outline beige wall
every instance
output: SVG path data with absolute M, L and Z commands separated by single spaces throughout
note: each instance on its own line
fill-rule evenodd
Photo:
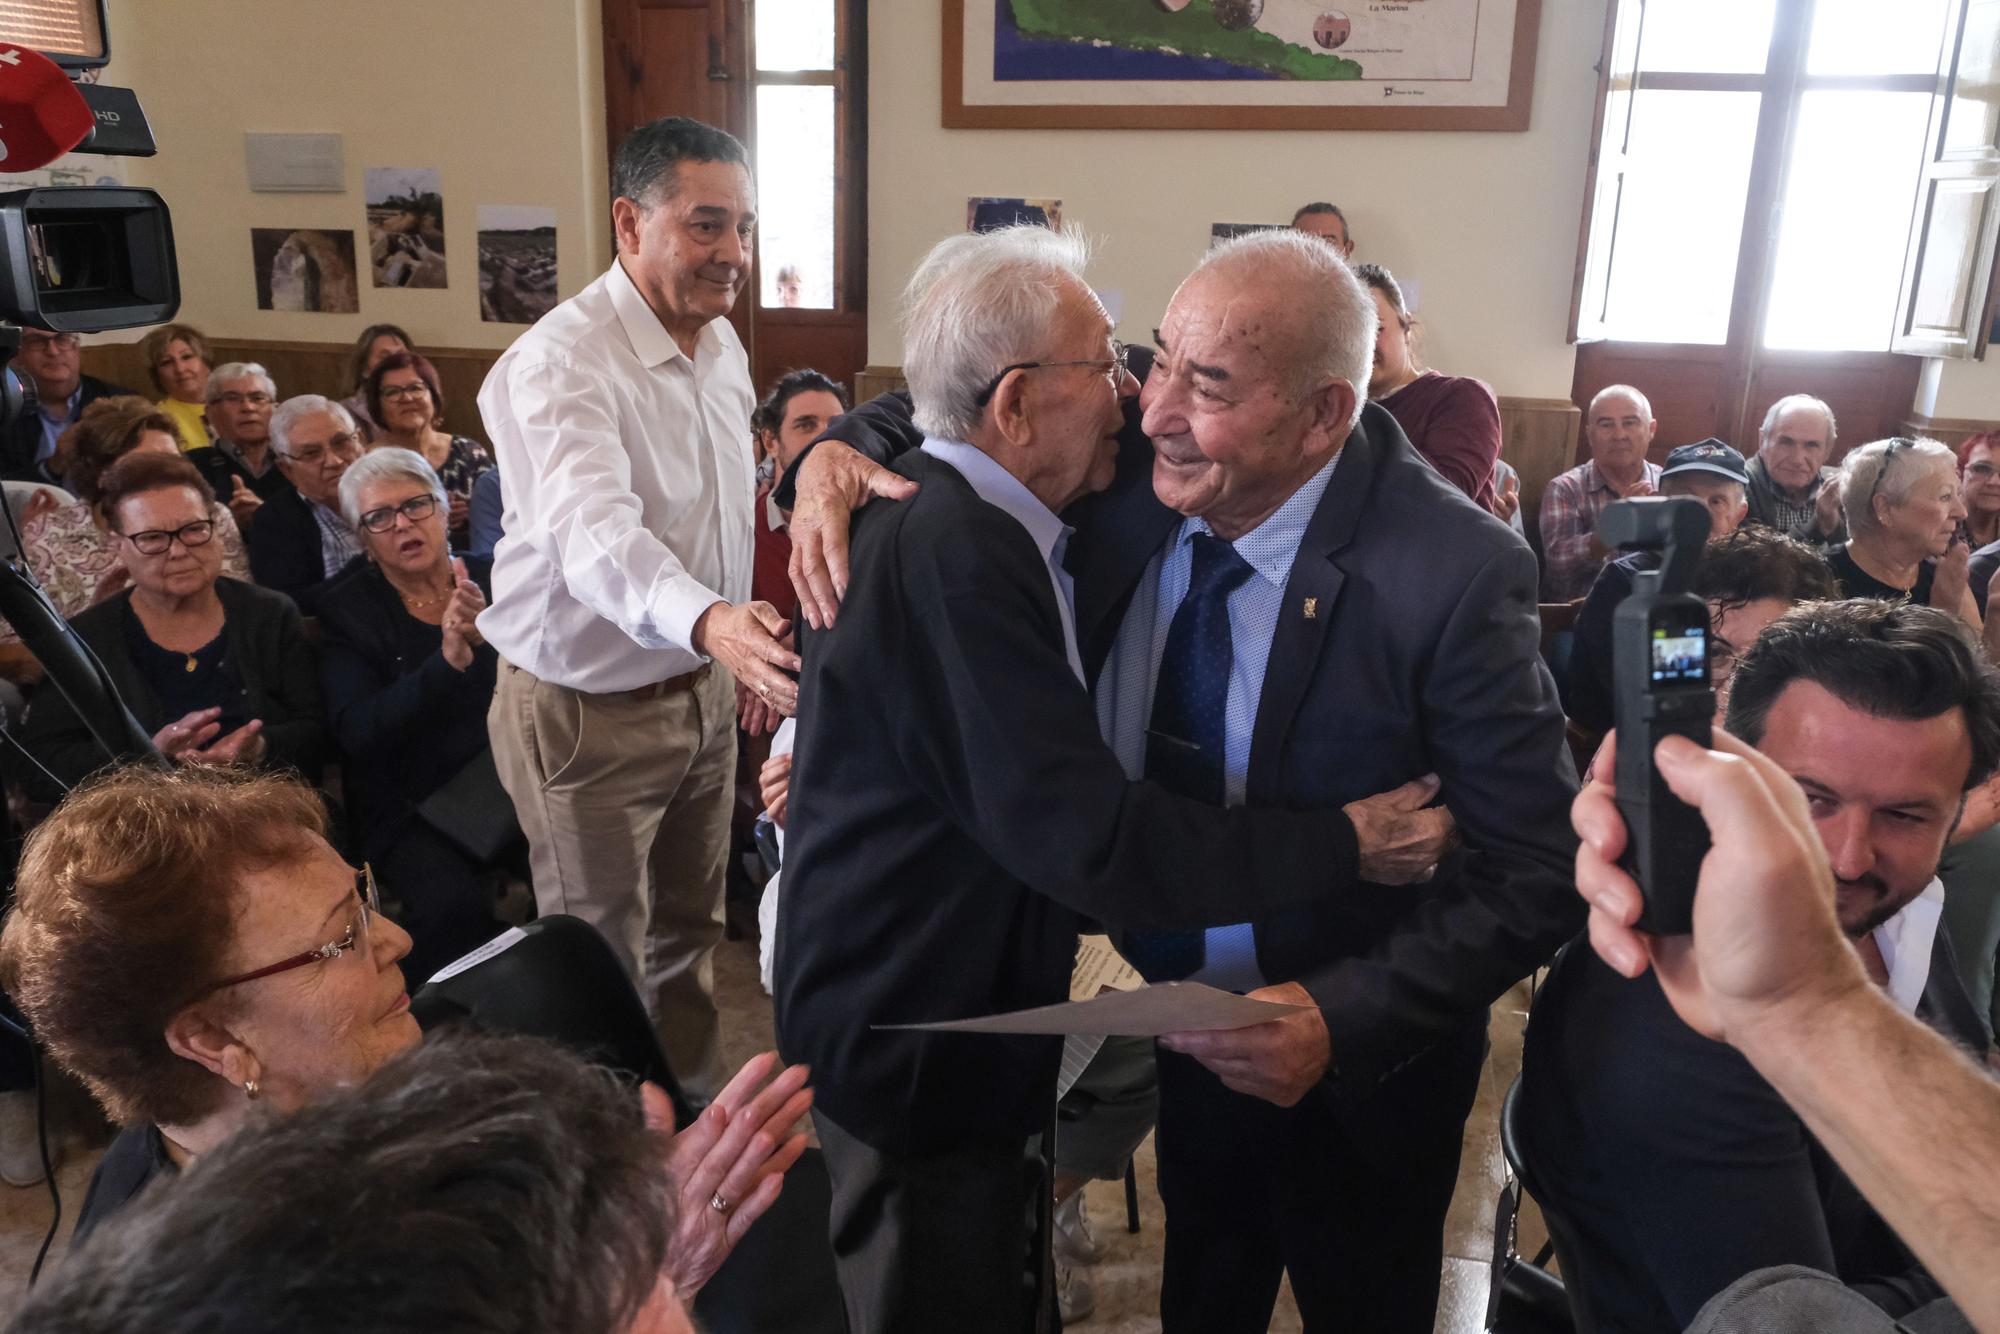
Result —
M 1931 419 L 2000 421 L 2000 346 L 1990 350 L 1985 361 L 1935 362 L 1936 375 L 1927 374 L 1918 392 L 1916 409 Z M 1935 381 L 1935 392 L 1926 405 L 1927 391 Z
M 1486 379 L 1503 395 L 1569 397 L 1574 354 L 1565 337 L 1606 0 L 1544 0 L 1531 128 L 1524 133 L 946 131 L 940 127 L 940 5 L 898 2 L 892 23 L 879 6 L 870 27 L 870 361 L 901 363 L 895 311 L 898 290 L 929 244 L 964 225 L 964 198 L 974 194 L 1062 198 L 1065 214 L 1103 242 L 1094 282 L 1123 295 L 1121 335 L 1134 341 L 1148 336 L 1180 279 L 1205 250 L 1210 222 L 1288 221 L 1297 204 L 1329 198 L 1350 214 L 1358 244 L 1355 254 L 1417 281 L 1432 365 Z
M 502 348 L 521 332 L 519 326 L 484 323 L 479 319 L 475 208 L 481 203 L 541 205 L 557 212 L 560 296 L 570 296 L 610 262 L 600 0 L 344 0 L 336 6 L 265 0 L 112 0 L 113 81 L 136 87 L 154 128 L 161 155 L 126 169 L 131 181 L 161 190 L 173 212 L 183 288 L 182 318 L 226 338 L 347 341 L 371 321 L 401 322 L 424 344 Z M 369 166 L 436 166 L 442 171 L 450 287 L 440 290 L 375 289 L 368 276 L 362 171 Z M 250 257 L 251 227 L 352 228 L 363 270 L 358 315 L 258 311 Z M 245 179 L 244 132 L 336 132 L 345 136 L 345 194 L 252 194 Z

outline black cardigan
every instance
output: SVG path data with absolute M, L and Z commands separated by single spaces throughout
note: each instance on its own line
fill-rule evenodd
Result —
M 260 768 L 294 768 L 316 783 L 324 760 L 325 733 L 315 652 L 305 639 L 300 614 L 287 597 L 223 576 L 215 587 L 224 607 L 229 656 L 243 682 L 242 712 L 262 721 L 266 750 Z M 66 787 L 76 785 L 108 760 L 61 692 L 45 686 L 34 694 L 23 727 L 24 743 L 32 755 Z M 102 662 L 115 689 L 149 736 L 174 720 L 165 716 L 155 693 L 136 668 L 127 652 L 122 625 L 132 593 L 129 589 L 74 617 L 71 626 Z M 33 796 L 54 801 L 61 795 L 41 772 L 28 765 L 27 785 Z
M 377 567 L 368 564 L 337 577 L 321 596 L 318 612 L 322 627 L 321 674 L 327 717 L 344 758 L 345 790 L 365 842 L 385 837 L 411 810 L 489 745 L 486 718 L 497 680 L 497 652 L 484 645 L 475 650 L 473 663 L 462 673 L 443 660 L 440 629 L 414 621 Z M 490 595 L 490 561 L 466 556 L 466 572 Z M 427 654 L 412 656 L 411 627 L 421 627 Z

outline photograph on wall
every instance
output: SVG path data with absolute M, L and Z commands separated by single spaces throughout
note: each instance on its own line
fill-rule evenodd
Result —
M 1060 230 L 1062 201 L 1058 199 L 1032 199 L 1009 197 L 970 197 L 967 204 L 967 231 L 981 233 L 1018 225 L 1038 225 Z
M 1287 224 L 1269 223 L 1239 223 L 1217 222 L 1210 225 L 1210 249 L 1223 242 L 1242 236 L 1264 231 L 1282 229 Z
M 355 313 L 360 309 L 354 232 L 350 229 L 252 228 L 251 236 L 258 309 L 314 313 Z
M 533 324 L 556 304 L 557 280 L 556 222 L 554 208 L 531 206 L 481 205 L 477 208 L 481 319 L 487 322 Z
M 436 168 L 373 167 L 363 172 L 373 286 L 441 289 L 447 287 L 443 206 L 440 173 Z
M 1379 128 L 1526 129 L 1539 0 L 1092 0 L 947 0 L 943 125 L 956 128 Z

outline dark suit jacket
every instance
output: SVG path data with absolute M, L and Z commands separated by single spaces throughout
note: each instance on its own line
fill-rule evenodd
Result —
M 321 530 L 306 499 L 288 484 L 268 497 L 244 535 L 253 576 L 259 585 L 288 595 L 304 616 L 316 615 L 319 599 L 331 584 L 355 567 L 352 562 L 330 580 L 324 573 Z
M 18 481 L 50 482 L 60 485 L 62 480 L 46 473 L 35 460 L 42 443 L 42 425 L 37 404 L 29 402 L 9 432 L 0 437 L 0 479 Z M 79 413 L 100 398 L 134 394 L 131 390 L 85 374 L 80 379 Z M 23 383 L 33 383 L 24 374 Z
M 262 768 L 296 768 L 310 781 L 317 782 L 324 759 L 325 734 L 316 661 L 295 607 L 285 597 L 223 576 L 215 586 L 225 609 L 228 653 L 243 684 L 240 712 L 263 722 L 266 752 Z M 132 595 L 129 589 L 76 616 L 70 624 L 101 661 L 116 691 L 149 736 L 175 719 L 164 715 L 156 694 L 136 669 L 125 647 L 123 620 Z M 23 732 L 25 747 L 66 786 L 72 786 L 108 762 L 83 723 L 58 690 L 38 689 L 26 714 Z M 27 766 L 28 788 L 43 800 L 59 798 L 40 770 Z
M 1457 1088 L 1477 1065 L 1487 1005 L 1548 958 L 1582 926 L 1583 907 L 1571 887 L 1575 840 L 1567 820 L 1576 782 L 1554 684 L 1539 655 L 1536 561 L 1521 537 L 1468 499 L 1416 454 L 1389 413 L 1367 404 L 1307 532 L 1288 584 L 1254 726 L 1247 795 L 1250 806 L 1327 810 L 1345 826 L 1339 807 L 1435 771 L 1468 847 L 1426 886 L 1383 887 L 1340 876 L 1313 906 L 1258 924 L 1259 970 L 1270 981 L 1300 981 L 1319 1003 L 1331 1033 L 1336 1090 L 1347 1105 L 1374 1094 L 1373 1117 L 1385 1133 L 1436 1102 L 1428 1075 L 1387 1097 L 1383 1079 L 1441 1044 L 1451 1050 L 1437 1076 Z M 1115 483 L 1063 515 L 1076 529 L 1067 560 L 1075 575 L 1076 619 L 1086 677 L 1095 682 L 1146 566 L 1181 521 L 1152 493 L 1152 448 L 1129 404 Z M 893 458 L 922 439 L 908 419 L 908 396 L 884 396 L 840 419 L 828 433 L 879 459 Z M 1137 348 L 1135 372 L 1151 363 Z
M 831 630 L 801 633 L 804 665 L 775 971 L 777 1032 L 787 1060 L 812 1064 L 819 1111 L 886 1154 L 1018 1147 L 1053 1115 L 1058 1039 L 884 1032 L 874 1026 L 976 1016 L 1066 1000 L 1080 914 L 1131 925 L 1193 928 L 1268 915 L 1355 885 L 1354 831 L 1344 816 L 1212 807 L 1127 778 L 1098 735 L 1091 701 L 1068 664 L 1050 572 L 1026 531 L 943 462 L 913 451 L 895 465 L 923 486 L 913 501 L 871 504 L 855 520 L 848 592 Z
M 1579 1331 L 1681 1331 L 1714 1294 L 1756 1268 L 1792 1263 L 1836 1274 L 1899 1315 L 1939 1295 L 1939 1289 L 1763 1077 L 1734 1049 L 1701 1036 L 1677 1018 L 1655 978 L 1622 979 L 1581 940 L 1562 955 L 1535 1003 L 1526 1036 L 1518 1117 L 1528 1177 L 1559 1239 L 1565 1280 L 1583 1315 Z M 1947 935 L 1940 930 L 1918 1017 L 1971 1052 L 1985 1053 L 1985 1031 L 1958 978 Z

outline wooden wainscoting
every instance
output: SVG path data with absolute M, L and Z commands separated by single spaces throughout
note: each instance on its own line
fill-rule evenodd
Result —
M 311 392 L 342 400 L 353 387 L 343 382 L 351 344 L 211 338 L 213 365 L 239 361 L 262 364 L 276 382 L 281 399 Z M 489 440 L 478 413 L 476 395 L 488 372 L 501 353 L 498 349 L 422 348 L 437 370 L 446 401 L 446 427 L 454 433 Z M 136 344 L 99 344 L 84 349 L 83 366 L 88 373 L 151 397 L 157 396 Z
M 1966 439 L 1979 433 L 2000 432 L 2000 421 L 1965 419 L 1930 418 L 1913 412 L 1900 426 L 1901 434 L 1935 439 L 1956 450 Z

